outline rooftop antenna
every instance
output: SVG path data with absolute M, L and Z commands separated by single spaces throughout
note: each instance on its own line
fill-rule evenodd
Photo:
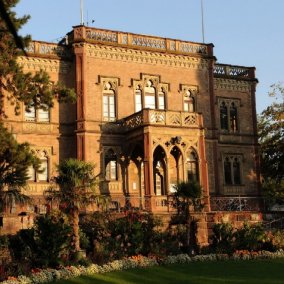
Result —
M 204 33 L 204 22 L 203 7 L 203 0 L 201 0 L 201 9 L 202 23 L 202 34 L 203 44 L 205 42 Z
M 84 25 L 83 14 L 83 0 L 80 0 L 80 8 L 81 22 L 81 23 L 79 24 Z

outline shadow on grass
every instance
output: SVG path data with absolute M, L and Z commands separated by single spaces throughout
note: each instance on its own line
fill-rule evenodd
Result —
M 103 274 L 98 274 L 91 277 L 89 276 L 84 276 L 64 281 L 58 281 L 57 283 L 65 284 L 69 283 L 80 284 L 88 284 L 92 283 L 103 284 L 129 284 L 131 283 L 140 284 L 164 283 L 162 284 L 175 283 L 182 284 L 186 283 L 197 284 L 218 284 L 222 283 L 235 284 L 284 284 L 284 278 L 283 270 L 284 264 L 284 259 L 279 259 L 275 260 L 241 261 L 196 262 L 193 263 L 167 266 L 152 267 L 147 269 L 136 269 L 114 272 Z

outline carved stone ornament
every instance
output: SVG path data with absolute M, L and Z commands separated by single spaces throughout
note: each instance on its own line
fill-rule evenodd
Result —
M 251 82 L 238 80 L 228 79 L 218 78 L 214 78 L 214 89 L 223 89 L 231 91 L 250 92 L 251 92 Z

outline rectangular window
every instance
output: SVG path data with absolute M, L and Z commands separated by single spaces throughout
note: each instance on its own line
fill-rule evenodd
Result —
M 159 95 L 158 100 L 159 105 L 159 109 L 164 110 L 165 108 L 165 100 L 164 95 Z
M 155 95 L 151 94 L 147 94 L 146 92 L 145 97 L 145 108 L 155 109 Z
M 115 97 L 113 96 L 105 95 L 103 98 L 103 112 L 104 120 L 107 121 L 114 121 L 116 116 L 115 113 Z
M 49 110 L 48 106 L 44 106 L 46 107 L 45 109 L 41 108 L 38 109 L 38 121 L 43 122 L 49 122 L 50 120 Z
M 30 166 L 28 169 L 28 173 L 27 171 L 28 176 L 28 180 L 31 181 L 35 181 L 36 179 L 35 180 L 36 174 L 35 170 L 33 166 Z
M 135 97 L 135 112 L 138 112 L 142 110 L 142 99 L 141 92 L 136 92 Z
M 25 120 L 28 121 L 35 121 L 36 119 L 36 111 L 34 106 L 31 106 L 28 111 L 26 109 L 25 114 Z

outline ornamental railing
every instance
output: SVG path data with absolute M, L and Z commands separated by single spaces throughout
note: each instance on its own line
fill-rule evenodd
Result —
M 72 55 L 66 46 L 64 46 L 52 43 L 49 43 L 37 41 L 32 41 L 26 49 L 25 49 L 28 54 L 33 54 L 45 56 L 52 56 L 68 58 Z
M 116 31 L 105 30 L 101 29 L 93 28 L 82 26 L 74 27 L 74 32 L 69 38 L 73 41 L 77 42 L 86 40 L 91 42 L 108 43 L 125 46 L 126 45 L 130 47 L 137 48 L 148 49 L 160 51 L 176 52 L 186 54 L 192 53 L 199 54 L 208 55 L 212 55 L 212 44 L 203 44 L 186 41 L 182 41 L 178 40 L 145 35 L 135 34 Z
M 243 197 L 239 196 L 233 197 L 225 197 L 221 196 L 223 197 L 210 197 L 210 201 L 211 211 L 259 211 L 260 209 L 260 205 L 261 199 L 258 197 Z
M 126 130 L 134 129 L 141 126 L 148 125 L 170 126 L 183 127 L 202 127 L 203 125 L 202 117 L 199 113 L 182 112 L 176 111 L 156 110 L 148 109 L 144 109 L 139 112 L 127 117 L 120 121 L 122 128 Z
M 214 69 L 214 77 L 229 77 L 238 78 L 255 79 L 255 68 L 253 67 L 246 67 L 229 65 L 221 64 L 215 64 Z

